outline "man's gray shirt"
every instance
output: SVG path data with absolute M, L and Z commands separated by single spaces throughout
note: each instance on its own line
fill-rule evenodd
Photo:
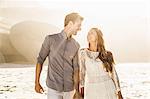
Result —
M 37 57 L 37 62 L 43 65 L 44 62 L 47 56 L 48 56 L 48 68 L 46 84 L 48 87 L 61 92 L 66 92 L 71 91 L 74 89 L 74 85 L 73 76 L 75 70 L 78 69 L 79 69 L 78 59 L 78 55 L 79 45 L 73 38 L 67 38 L 67 37 L 63 30 L 61 33 L 56 34 L 52 35 L 48 35 L 46 36 L 41 48 L 38 58 Z

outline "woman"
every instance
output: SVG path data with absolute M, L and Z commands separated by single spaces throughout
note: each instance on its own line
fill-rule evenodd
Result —
M 88 33 L 87 39 L 88 39 L 89 44 L 89 48 L 82 49 L 79 51 L 80 69 L 80 78 L 81 94 L 83 95 L 84 92 L 84 99 L 123 99 L 122 96 L 120 89 L 120 86 L 118 77 L 114 67 L 114 62 L 113 57 L 111 52 L 105 50 L 104 41 L 102 36 L 103 36 L 102 32 L 97 28 L 92 28 Z

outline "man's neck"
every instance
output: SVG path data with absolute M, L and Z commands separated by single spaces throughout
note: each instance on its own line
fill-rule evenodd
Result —
M 66 33 L 67 38 L 71 38 L 72 34 L 71 36 L 71 30 L 69 28 L 65 27 L 64 30 L 65 35 Z

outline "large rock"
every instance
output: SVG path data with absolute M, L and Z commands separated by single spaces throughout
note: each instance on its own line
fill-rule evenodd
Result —
M 43 42 L 46 35 L 60 32 L 59 28 L 56 27 L 52 25 L 45 23 L 36 22 L 32 21 L 25 21 L 20 23 L 19 23 L 15 25 L 11 28 L 9 38 L 10 36 L 10 40 L 12 44 L 20 54 L 24 56 L 28 61 L 34 64 L 36 63 L 36 60 L 41 47 L 42 43 Z
M 5 63 L 5 58 L 1 52 L 0 53 L 0 63 Z
M 24 56 L 23 56 L 19 53 L 18 52 L 13 46 L 9 39 L 9 34 L 5 33 L 0 33 L 0 63 L 6 63 L 4 62 L 9 63 L 17 63 L 15 62 L 20 63 L 27 63 L 28 62 Z

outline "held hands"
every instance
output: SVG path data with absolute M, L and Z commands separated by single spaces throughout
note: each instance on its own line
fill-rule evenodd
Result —
M 116 99 L 123 99 L 123 97 L 120 90 L 119 92 L 118 90 L 117 95 L 118 98 Z
M 81 89 L 80 87 L 80 92 L 76 91 L 73 97 L 73 99 L 84 99 L 84 87 L 82 87 Z
M 73 99 L 83 99 L 83 98 L 80 93 L 81 92 L 76 91 L 73 97 Z
M 83 86 L 80 90 L 81 95 L 84 99 L 84 88 Z
M 44 90 L 40 84 L 35 84 L 35 91 L 38 93 L 42 94 L 44 91 Z

